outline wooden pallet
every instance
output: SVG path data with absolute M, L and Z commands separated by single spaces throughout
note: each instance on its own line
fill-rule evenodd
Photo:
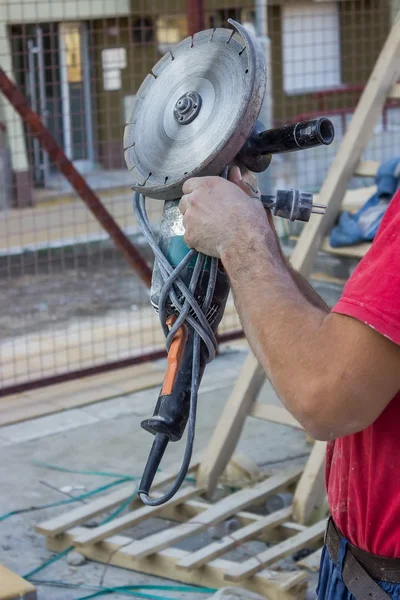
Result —
M 128 499 L 134 491 L 133 484 L 41 524 L 37 526 L 37 531 L 47 537 L 47 546 L 50 550 L 60 552 L 72 545 L 89 559 L 152 575 L 192 584 L 216 588 L 232 585 L 246 588 L 261 594 L 272 600 L 300 600 L 305 597 L 308 577 L 304 569 L 290 572 L 274 570 L 274 565 L 280 560 L 305 547 L 316 548 L 321 545 L 325 526 L 325 519 L 308 528 L 292 522 L 292 507 L 287 507 L 265 516 L 248 511 L 250 507 L 261 503 L 269 496 L 277 492 L 293 489 L 301 474 L 302 468 L 291 467 L 249 487 L 226 496 L 213 504 L 202 499 L 204 489 L 196 486 L 187 485 L 167 504 L 157 507 L 142 506 L 136 499 L 128 513 L 98 527 L 84 528 L 84 524 Z M 240 528 L 224 536 L 219 541 L 207 541 L 206 545 L 194 551 L 187 551 L 177 548 L 176 544 L 223 522 L 233 517 L 240 523 Z M 178 523 L 160 532 L 138 539 L 123 533 L 128 529 L 153 517 L 162 518 Z M 278 543 L 242 562 L 224 558 L 225 554 L 252 540 L 273 541 Z M 153 486 L 157 493 L 174 479 L 175 475 L 159 474 Z M 197 464 L 192 471 L 197 470 Z

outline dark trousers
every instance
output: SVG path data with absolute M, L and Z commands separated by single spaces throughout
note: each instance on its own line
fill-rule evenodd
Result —
M 343 562 L 347 548 L 347 541 L 344 537 L 341 543 L 338 563 L 337 567 L 330 557 L 326 547 L 323 548 L 319 576 L 319 580 L 317 590 L 317 594 L 318 600 L 354 600 L 354 596 L 349 592 L 343 582 L 341 574 Z M 400 583 L 390 583 L 382 581 L 376 581 L 380 586 L 393 600 L 400 600 Z

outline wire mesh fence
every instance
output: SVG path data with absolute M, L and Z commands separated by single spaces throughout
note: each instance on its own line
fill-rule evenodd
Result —
M 66 179 L 51 160 L 10 103 L 0 93 L 0 356 L 1 364 L 0 389 L 146 355 L 163 347 L 163 336 L 156 315 L 150 307 L 148 291 Z M 138 247 L 148 262 L 152 261 L 132 212 L 131 178 L 124 161 L 122 146 L 123 128 L 141 82 L 162 55 L 193 30 L 193 11 L 203 3 L 180 0 L 0 0 L 0 66 L 15 82 L 46 127 L 122 229 Z M 321 185 L 399 8 L 397 0 L 286 1 L 282 0 L 206 0 L 200 19 L 206 28 L 224 27 L 229 17 L 239 21 L 260 38 L 270 56 L 268 100 L 261 116 L 268 127 L 322 115 L 331 117 L 336 129 L 336 140 L 332 146 L 274 158 L 269 174 L 269 185 L 274 188 L 298 187 L 317 192 Z M 377 161 L 399 154 L 400 107 L 392 100 L 385 108 L 365 157 Z M 241 326 L 231 301 L 221 328 L 224 333 L 238 330 Z M 149 216 L 155 228 L 161 217 L 162 201 L 149 200 Z M 366 185 L 363 179 L 353 179 L 351 186 Z

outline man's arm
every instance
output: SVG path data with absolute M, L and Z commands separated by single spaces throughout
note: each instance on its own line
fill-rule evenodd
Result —
M 326 313 L 331 312 L 328 306 L 321 296 L 317 293 L 309 282 L 297 271 L 287 262 L 287 267 L 296 286 L 305 299 L 314 306 L 322 310 Z
M 327 314 L 326 309 L 315 306 L 300 292 L 284 262 L 277 256 L 272 256 L 264 239 L 252 240 L 252 253 L 247 252 L 245 239 L 226 250 L 221 257 L 230 279 L 239 314 L 250 345 L 282 402 L 314 438 L 327 440 L 351 434 L 364 429 L 376 419 L 399 389 L 400 383 L 400 352 L 397 346 L 359 321 L 342 315 Z
M 276 242 L 276 246 L 279 250 L 281 258 L 285 262 L 294 282 L 301 293 L 310 303 L 326 312 L 329 312 L 329 307 L 321 297 L 313 288 L 309 282 L 297 271 L 292 266 L 285 256 L 281 248 L 278 233 L 277 235 L 273 217 L 270 211 L 266 209 L 266 213 L 271 229 L 275 235 Z M 237 164 L 229 171 L 229 180 L 245 192 L 251 198 L 260 198 L 261 193 L 258 187 L 257 180 L 253 174 L 242 165 Z
M 326 440 L 348 435 L 364 429 L 374 422 L 400 388 L 400 348 L 389 340 L 358 320 L 339 314 L 328 313 L 325 306 L 316 306 L 298 287 L 282 255 L 274 233 L 258 199 L 245 198 L 243 193 L 230 183 L 213 178 L 191 179 L 185 185 L 181 208 L 184 214 L 185 238 L 190 246 L 207 254 L 220 257 L 229 276 L 239 314 L 250 345 L 281 400 L 288 409 L 314 438 Z

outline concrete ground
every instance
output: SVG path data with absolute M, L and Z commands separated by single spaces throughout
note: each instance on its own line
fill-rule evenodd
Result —
M 151 414 L 159 390 L 152 389 L 30 421 L 0 428 L 0 441 L 2 456 L 0 467 L 0 514 L 22 508 L 56 502 L 67 498 L 66 493 L 78 495 L 111 482 L 110 478 L 56 471 L 36 465 L 31 461 L 42 461 L 67 468 L 89 471 L 106 471 L 130 475 L 140 475 L 151 444 L 150 436 L 139 427 L 142 418 Z M 54 555 L 46 550 L 44 538 L 35 532 L 34 525 L 77 505 L 69 505 L 29 512 L 12 516 L 0 522 L 0 563 L 23 576 Z M 309 451 L 303 431 L 248 418 L 238 450 L 247 455 L 271 473 L 291 463 L 303 464 Z M 227 348 L 206 370 L 201 389 L 196 437 L 196 453 L 204 450 L 246 355 L 245 346 L 238 344 Z M 92 562 L 76 567 L 69 566 L 65 556 L 35 575 L 37 580 L 94 586 L 103 585 L 112 587 L 130 584 L 171 584 L 156 578 Z M 89 589 L 70 588 L 40 583 L 38 587 L 38 600 L 78 600 L 92 593 Z M 178 463 L 182 455 L 183 444 L 170 444 L 162 466 L 165 469 Z M 278 402 L 270 386 L 266 383 L 260 399 L 269 403 Z M 204 594 L 189 594 L 164 591 L 155 593 L 170 597 L 204 598 Z M 314 598 L 315 577 L 311 583 L 309 599 Z M 112 594 L 106 597 L 113 599 L 123 598 L 122 594 Z

